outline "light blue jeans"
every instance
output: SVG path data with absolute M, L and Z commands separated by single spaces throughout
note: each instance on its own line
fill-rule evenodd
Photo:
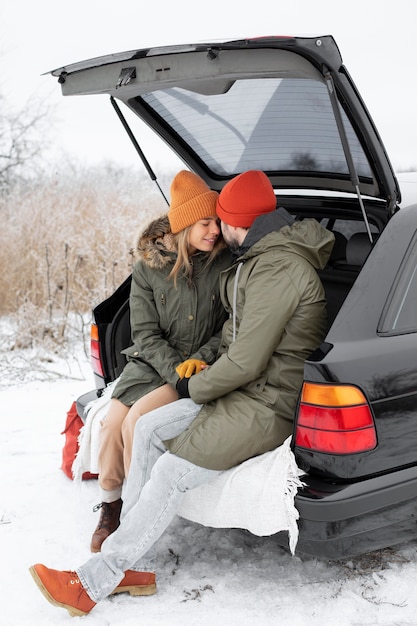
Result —
M 201 407 L 189 399 L 182 399 L 147 414 L 141 417 L 136 424 L 131 464 L 123 495 L 123 505 L 120 527 L 102 543 L 101 553 L 94 556 L 76 570 L 82 584 L 93 601 L 97 602 L 110 595 L 122 579 L 126 570 L 131 569 L 139 571 L 149 569 L 149 565 L 143 558 L 167 528 L 179 509 L 185 492 L 209 481 L 222 472 L 197 466 L 167 451 L 162 442 L 183 432 L 197 415 Z

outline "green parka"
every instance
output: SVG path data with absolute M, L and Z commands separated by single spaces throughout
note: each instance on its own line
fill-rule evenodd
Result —
M 207 266 L 208 254 L 199 252 L 192 257 L 193 273 L 192 282 L 179 274 L 176 287 L 173 280 L 167 278 L 176 260 L 176 252 L 167 216 L 152 222 L 138 239 L 136 250 L 138 260 L 133 269 L 130 302 L 131 333 L 133 345 L 123 351 L 128 361 L 111 395 L 129 407 L 142 396 L 165 383 L 170 383 L 174 389 L 179 377 L 175 370 L 176 366 L 186 359 L 195 358 L 211 363 L 215 360 L 219 345 L 222 325 L 227 316 L 219 296 L 219 273 L 231 264 L 231 254 L 225 249 Z
M 326 327 L 326 306 L 324 290 L 316 270 L 326 265 L 334 242 L 334 236 L 314 220 L 293 221 L 290 215 L 282 208 L 256 219 L 244 242 L 245 251 L 231 267 L 222 272 L 220 279 L 220 291 L 223 303 L 230 317 L 224 324 L 218 358 L 214 364 L 189 380 L 189 393 L 194 402 L 204 405 L 195 420 L 184 433 L 165 443 L 170 451 L 200 466 L 218 470 L 224 470 L 279 446 L 292 432 L 294 412 L 303 377 L 304 361 L 324 338 Z

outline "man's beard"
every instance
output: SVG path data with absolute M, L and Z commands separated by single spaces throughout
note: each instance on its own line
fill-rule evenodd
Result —
M 240 248 L 240 244 L 236 236 L 231 235 L 229 230 L 227 226 L 223 228 L 222 229 L 223 239 L 232 253 L 236 253 L 239 249 Z
M 229 237 L 224 237 L 224 239 L 229 249 L 232 253 L 232 254 L 236 254 L 239 250 L 240 246 L 238 239 L 234 237 L 227 238 Z

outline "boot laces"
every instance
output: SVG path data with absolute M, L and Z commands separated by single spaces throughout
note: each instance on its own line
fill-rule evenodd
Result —
M 94 506 L 93 511 L 95 512 L 102 508 L 101 513 L 96 531 L 102 528 L 107 529 L 113 528 L 116 523 L 116 518 L 118 522 L 118 516 L 119 512 L 112 505 L 113 503 L 102 502 Z
M 67 571 L 67 573 L 71 576 L 67 584 L 72 585 L 80 585 L 81 587 L 81 583 L 78 576 L 76 572 L 72 571 Z

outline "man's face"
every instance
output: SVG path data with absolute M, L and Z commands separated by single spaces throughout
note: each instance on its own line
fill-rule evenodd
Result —
M 229 225 L 222 221 L 221 222 L 221 229 L 223 236 L 224 240 L 228 246 L 231 251 L 236 251 L 240 247 L 240 243 L 234 231 L 230 227 Z

